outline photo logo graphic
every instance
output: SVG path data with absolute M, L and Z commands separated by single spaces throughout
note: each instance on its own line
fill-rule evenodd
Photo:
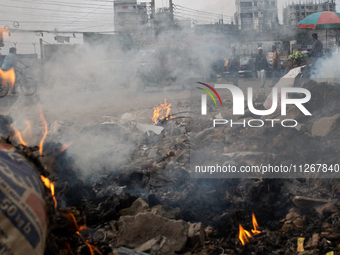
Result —
M 202 115 L 206 115 L 207 111 L 207 96 L 206 94 L 202 94 L 201 96 L 202 104 Z M 221 99 L 219 95 L 215 89 L 211 86 L 207 84 L 199 82 L 197 82 L 197 83 L 205 86 L 215 93 L 215 94 L 218 98 L 221 105 L 222 107 L 223 105 Z M 210 96 L 213 100 L 215 104 L 216 107 L 217 105 L 216 101 L 214 97 L 209 90 L 199 87 L 196 88 L 202 90 L 205 92 L 210 95 Z
M 311 95 L 310 91 L 304 88 L 292 87 L 281 87 L 279 93 L 278 88 L 274 87 L 272 90 L 272 98 L 273 100 L 270 109 L 261 110 L 255 109 L 253 102 L 253 87 L 247 87 L 247 102 L 249 111 L 254 114 L 260 116 L 270 115 L 276 111 L 280 99 L 281 103 L 281 115 L 283 116 L 287 115 L 287 105 L 295 105 L 304 115 L 309 116 L 313 115 L 305 108 L 303 104 L 309 102 Z M 233 101 L 233 115 L 244 115 L 245 111 L 245 97 L 243 91 L 237 86 L 229 84 L 215 84 L 214 88 L 208 84 L 197 82 L 198 83 L 205 86 L 214 92 L 218 98 L 222 106 L 221 98 L 215 89 L 227 89 L 231 92 Z M 200 87 L 196 87 L 208 93 L 201 96 L 201 115 L 207 115 L 207 94 L 212 98 L 217 107 L 217 103 L 211 92 Z M 224 125 L 228 123 L 232 126 L 236 124 L 241 124 L 245 127 L 246 126 L 245 119 L 243 122 L 237 123 L 232 120 L 218 119 L 213 119 L 213 126 L 218 125 Z M 262 127 L 264 124 L 264 120 L 258 119 L 253 119 L 248 121 L 248 126 L 253 127 Z M 297 121 L 292 119 L 281 120 L 282 127 L 294 127 L 298 125 Z M 293 98 L 288 98 L 288 95 L 293 93 L 303 94 L 305 97 Z M 270 121 L 273 128 L 274 122 L 280 119 L 268 119 L 266 121 Z M 295 123 L 292 125 L 287 125 L 287 122 Z M 258 123 L 255 125 L 251 123 Z

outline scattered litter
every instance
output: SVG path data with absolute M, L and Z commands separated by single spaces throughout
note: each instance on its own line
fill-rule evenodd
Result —
M 221 114 L 221 113 L 218 114 L 214 117 L 217 119 L 223 119 L 222 115 Z
M 153 131 L 155 133 L 159 135 L 162 131 L 164 128 L 160 126 L 150 125 L 137 123 L 137 127 L 143 132 Z M 149 136 L 149 133 L 148 134 Z
M 304 246 L 303 248 L 305 238 L 298 238 L 297 249 L 298 252 L 303 252 L 304 250 Z

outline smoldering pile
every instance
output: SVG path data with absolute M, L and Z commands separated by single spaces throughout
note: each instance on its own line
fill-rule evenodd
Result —
M 247 127 L 229 128 L 221 126 L 213 129 L 198 113 L 191 113 L 189 118 L 169 118 L 162 123 L 163 130 L 158 134 L 150 130 L 144 133 L 137 132 L 137 127 L 130 122 L 107 124 L 111 127 L 86 127 L 87 131 L 93 129 L 109 135 L 113 132 L 118 133 L 117 145 L 124 143 L 126 137 L 135 147 L 129 153 L 129 159 L 114 166 L 114 171 L 107 166 L 85 179 L 81 178 L 78 166 L 65 150 L 56 156 L 52 153 L 62 146 L 52 141 L 46 144 L 46 154 L 51 156 L 51 180 L 55 183 L 58 206 L 53 218 L 46 244 L 46 254 L 202 254 L 298 254 L 304 249 L 304 254 L 325 254 L 330 251 L 339 254 L 339 197 L 340 185 L 339 179 L 317 179 L 317 173 L 313 172 L 301 179 L 264 179 L 260 178 L 244 179 L 190 179 L 189 166 L 190 148 L 204 144 L 211 156 L 218 157 L 220 152 L 228 154 L 228 160 L 234 164 L 256 165 L 264 161 L 273 164 L 309 163 L 336 164 L 339 151 L 339 108 L 340 90 L 333 84 L 310 82 L 303 85 L 316 95 L 306 106 L 312 113 L 312 118 L 306 118 L 294 107 L 288 109 L 286 118 L 298 119 L 299 126 L 295 128 L 282 128 L 274 129 L 267 127 L 255 130 Z M 241 228 L 249 231 L 254 228 L 252 214 L 257 217 L 258 232 L 247 235 L 243 245 L 239 237 Z M 180 102 L 179 108 L 188 110 L 191 102 Z M 211 118 L 219 113 L 211 110 L 206 117 Z M 270 118 L 280 118 L 278 109 Z

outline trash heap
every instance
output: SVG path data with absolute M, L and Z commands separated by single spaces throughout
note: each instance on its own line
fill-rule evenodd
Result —
M 206 120 L 217 115 L 230 116 L 230 109 L 220 113 L 210 108 L 207 116 L 201 116 L 199 112 L 193 112 L 182 118 L 169 118 L 160 125 L 164 130 L 141 132 L 131 122 L 105 124 L 114 126 L 115 133 L 120 129 L 125 135 L 130 134 L 130 140 L 135 146 L 128 161 L 111 169 L 106 168 L 94 173 L 84 181 L 66 150 L 54 157 L 53 169 L 58 205 L 46 243 L 46 254 L 234 254 L 340 254 L 340 203 L 338 199 L 340 191 L 340 182 L 337 178 L 318 179 L 318 173 L 312 172 L 300 179 L 262 179 L 261 177 L 248 179 L 189 179 L 190 149 L 203 145 L 213 158 L 224 156 L 232 164 L 256 165 L 265 162 L 275 165 L 286 164 L 338 164 L 340 123 L 340 85 L 309 81 L 304 86 L 312 93 L 312 98 L 305 106 L 313 115 L 306 118 L 296 107 L 289 107 L 285 119 L 296 119 L 300 124 L 294 128 L 279 128 L 264 127 L 257 129 L 238 127 L 232 128 L 224 126 L 213 128 Z M 245 245 L 240 240 L 240 227 L 249 232 Z M 257 217 L 258 231 L 251 234 L 253 214 Z M 183 110 L 190 111 L 190 102 L 186 101 L 177 106 Z M 281 119 L 279 109 L 266 119 Z M 261 118 L 248 112 L 241 119 Z M 51 142 L 46 148 L 55 151 L 56 143 Z M 100 128 L 101 132 L 112 132 L 111 128 Z M 98 132 L 98 127 L 86 127 L 87 131 L 94 128 Z M 225 104 L 233 105 L 227 100 Z

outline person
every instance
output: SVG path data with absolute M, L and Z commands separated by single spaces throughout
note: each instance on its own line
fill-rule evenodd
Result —
M 264 88 L 265 84 L 266 74 L 266 70 L 268 67 L 268 63 L 266 58 L 264 54 L 263 55 L 263 50 L 260 46 L 258 49 L 258 54 L 256 57 L 254 67 L 254 69 L 255 71 L 256 69 L 258 78 L 260 78 L 261 82 L 261 88 Z
M 312 48 L 311 52 L 312 56 L 317 57 L 321 57 L 323 53 L 323 46 L 320 40 L 318 40 L 318 35 L 315 33 L 313 33 L 312 36 L 314 42 Z
M 5 71 L 10 70 L 8 69 L 14 68 L 14 70 L 16 66 L 19 59 L 18 58 L 16 55 L 16 48 L 12 47 L 9 50 L 9 54 L 7 54 L 4 61 L 2 65 L 2 70 Z
M 273 56 L 272 61 L 273 72 L 272 75 L 272 83 L 271 87 L 272 87 L 277 83 L 280 76 L 281 63 L 280 60 L 280 55 L 277 51 L 277 48 L 274 44 L 272 47 Z
M 238 86 L 238 73 L 240 65 L 240 59 L 239 55 L 236 54 L 236 50 L 235 47 L 232 47 L 231 50 L 231 55 L 229 59 L 228 60 L 228 66 L 230 74 L 230 76 L 232 80 L 234 85 L 237 86 Z
M 16 48 L 12 47 L 9 49 L 9 53 L 6 56 L 1 68 L 3 71 L 7 71 L 12 68 L 14 68 L 14 70 L 16 70 L 18 62 L 23 65 L 23 66 L 28 67 L 28 66 L 24 64 L 24 63 L 20 61 L 16 54 Z M 15 84 L 11 92 L 12 94 L 16 94 L 16 87 Z

